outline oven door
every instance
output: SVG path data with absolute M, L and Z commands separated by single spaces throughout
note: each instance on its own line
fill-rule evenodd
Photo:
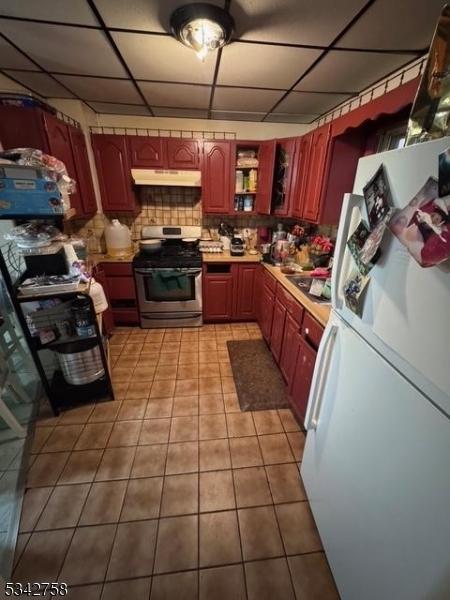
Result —
M 139 309 L 140 313 L 161 313 L 202 312 L 201 268 L 194 268 L 144 269 L 136 268 L 134 272 L 135 276 Z

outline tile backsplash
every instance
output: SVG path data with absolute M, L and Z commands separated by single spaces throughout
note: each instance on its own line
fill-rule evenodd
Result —
M 277 222 L 281 220 L 288 224 L 296 222 L 291 219 L 281 219 L 271 216 L 221 215 L 202 215 L 201 188 L 157 186 L 143 186 L 138 190 L 141 209 L 137 215 L 129 215 L 121 213 L 105 215 L 99 212 L 89 220 L 82 219 L 69 221 L 66 226 L 66 233 L 79 235 L 85 237 L 89 230 L 93 231 L 99 241 L 100 248 L 105 251 L 104 232 L 104 227 L 110 219 L 117 218 L 131 229 L 132 238 L 136 240 L 140 238 L 142 227 L 148 225 L 199 225 L 205 228 L 212 228 L 216 229 L 221 221 L 226 221 L 238 228 L 275 227 Z M 320 227 L 321 232 L 328 235 L 332 235 L 335 228 L 325 227 Z

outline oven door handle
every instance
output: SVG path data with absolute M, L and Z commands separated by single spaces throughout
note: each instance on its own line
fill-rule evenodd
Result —
M 159 272 L 157 271 L 169 271 L 171 270 L 189 275 L 196 275 L 201 273 L 203 271 L 199 268 L 200 269 L 179 268 L 181 269 L 175 268 L 170 268 L 168 269 L 149 269 L 145 270 L 137 269 L 134 270 L 135 273 L 141 275 L 151 275 Z
M 154 314 L 150 317 L 143 314 L 139 315 L 142 320 L 150 320 L 154 321 L 161 320 L 179 320 L 180 318 L 185 319 L 196 319 L 202 316 L 202 312 L 196 312 L 194 313 L 190 313 L 186 315 L 182 313 L 178 313 L 174 315 L 168 314 L 169 313 Z

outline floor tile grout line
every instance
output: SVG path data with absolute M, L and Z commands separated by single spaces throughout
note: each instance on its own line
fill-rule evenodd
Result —
M 244 561 L 244 557 L 242 541 L 241 528 L 239 518 L 237 496 L 234 476 L 233 469 L 231 469 L 231 476 L 232 480 L 233 492 L 235 504 L 235 516 L 237 523 L 240 549 L 242 561 Z M 230 466 L 232 466 L 231 450 L 228 426 L 227 420 L 225 419 L 226 426 L 227 432 L 227 437 L 228 449 L 230 457 Z M 245 595 L 246 599 L 248 599 L 248 593 L 247 580 L 245 572 L 245 568 L 246 567 L 242 566 L 243 576 L 244 581 Z
M 200 476 L 201 478 L 200 469 L 200 441 L 198 441 L 197 450 L 197 458 L 198 474 L 197 479 L 198 483 L 197 488 L 197 600 L 199 600 L 200 596 L 200 531 Z M 200 437 L 200 415 L 198 415 L 198 434 Z M 200 412 L 200 406 L 198 403 L 198 408 Z
M 153 557 L 151 573 L 150 587 L 149 594 L 149 599 L 151 596 L 153 587 L 154 575 L 156 563 L 158 544 L 159 532 L 161 516 L 161 511 L 164 491 L 168 457 L 169 451 L 169 444 L 167 444 L 167 449 L 165 457 L 164 466 L 162 477 L 162 481 L 161 492 L 159 503 L 158 513 L 155 536 L 155 541 Z M 170 414 L 169 435 L 169 439 L 170 439 L 172 424 L 172 419 L 174 403 L 174 399 L 172 397 L 171 409 Z
M 172 571 L 164 571 L 153 576 L 142 576 L 118 578 L 105 581 L 96 581 L 73 585 L 69 587 L 81 588 L 92 585 L 100 585 L 108 583 L 139 580 L 151 578 L 153 584 L 153 577 L 173 575 L 192 572 L 211 571 L 211 570 L 224 568 L 232 566 L 241 566 L 244 568 L 246 564 L 259 563 L 274 560 L 307 556 L 314 555 L 322 555 L 326 556 L 323 550 L 318 550 L 302 553 L 296 553 L 287 555 L 276 555 L 272 557 L 261 558 L 215 564 L 197 568 L 180 569 Z M 244 579 L 245 577 L 245 569 L 244 571 Z
M 119 446 L 100 448 L 74 451 L 75 454 L 84 452 L 97 451 L 132 448 L 155 446 L 174 445 L 183 444 L 189 442 L 208 442 L 224 440 L 227 438 L 221 437 L 219 438 L 211 438 L 199 440 L 182 440 L 168 443 L 166 442 L 161 442 L 150 444 L 138 444 L 131 446 Z M 264 466 L 277 466 L 293 464 L 298 464 L 301 460 L 296 459 L 288 461 L 263 463 Z M 70 485 L 75 485 L 79 483 L 89 483 L 89 481 L 81 481 L 79 482 L 67 482 L 54 484 L 59 486 Z M 33 489 L 47 487 L 52 487 L 52 483 L 30 487 L 27 489 Z M 227 439 L 233 440 L 246 439 L 258 436 L 246 436 L 242 437 L 229 438 Z M 128 477 L 111 478 L 98 481 L 112 481 L 124 479 L 127 479 Z M 234 466 L 233 469 L 238 469 L 247 468 L 250 466 L 259 466 L 257 465 L 246 465 L 242 466 Z M 138 476 L 129 478 L 133 479 L 139 479 L 145 476 Z M 222 470 L 224 469 L 209 469 L 206 471 L 215 471 Z M 62 454 L 68 451 L 63 451 L 65 452 L 51 453 L 52 454 Z M 186 474 L 195 472 L 197 471 L 186 471 Z
M 281 541 L 285 556 L 287 556 L 285 544 L 282 533 L 276 509 L 275 508 L 275 504 L 269 479 L 265 463 L 264 465 L 264 469 L 266 480 L 272 500 L 273 511 L 277 525 L 278 533 Z M 290 576 L 291 587 L 294 597 L 296 597 L 294 585 L 292 575 L 288 567 L 289 576 Z M 259 439 L 259 436 L 257 436 L 257 442 L 259 446 L 262 457 L 262 450 Z M 251 412 L 253 422 L 256 430 L 256 425 L 255 425 L 253 412 Z M 285 558 L 286 563 L 288 564 L 287 558 Z M 264 463 L 264 456 L 263 461 Z
M 20 533 L 27 534 L 66 530 L 75 528 L 80 529 L 96 526 L 107 525 L 112 525 L 116 523 L 130 524 L 142 521 L 152 521 L 170 519 L 176 517 L 183 517 L 199 515 L 208 515 L 218 513 L 228 512 L 232 510 L 251 509 L 275 506 L 288 506 L 294 504 L 299 504 L 308 503 L 308 499 L 299 500 L 251 505 L 245 506 L 238 506 L 234 508 L 227 508 L 221 509 L 180 513 L 148 518 L 131 519 L 120 521 L 111 521 L 82 524 L 78 524 L 74 526 L 68 526 L 46 529 L 25 531 Z M 182 473 L 181 474 L 167 475 L 168 478 L 175 477 L 186 474 Z M 160 479 L 167 476 L 158 476 L 152 477 L 152 479 Z M 260 466 L 258 467 L 244 467 L 252 469 L 264 468 Z M 230 469 L 223 469 L 224 472 Z M 128 481 L 126 480 L 116 480 L 119 481 Z M 98 483 L 107 483 L 105 482 L 95 482 Z M 85 484 L 76 484 L 79 485 L 87 485 Z
M 110 438 L 112 432 L 111 428 L 106 444 L 96 468 L 91 482 L 90 483 L 88 492 L 86 496 L 75 527 L 73 528 L 73 532 L 69 543 L 67 546 L 60 568 L 58 572 L 57 579 L 58 581 L 61 574 L 74 539 L 75 535 L 89 496 L 96 479 L 97 474 L 101 464 L 106 450 L 107 444 Z M 61 471 L 60 478 L 64 470 L 64 469 Z M 58 479 L 55 486 L 57 486 Z M 117 531 L 117 525 L 116 528 Z

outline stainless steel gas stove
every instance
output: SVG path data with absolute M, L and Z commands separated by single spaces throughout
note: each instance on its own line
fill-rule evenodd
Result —
M 163 239 L 161 248 L 155 251 L 142 250 L 133 258 L 133 268 L 136 285 L 141 328 L 193 327 L 202 325 L 202 261 L 198 246 L 201 231 L 201 227 L 179 226 L 151 226 L 142 228 L 141 239 Z

